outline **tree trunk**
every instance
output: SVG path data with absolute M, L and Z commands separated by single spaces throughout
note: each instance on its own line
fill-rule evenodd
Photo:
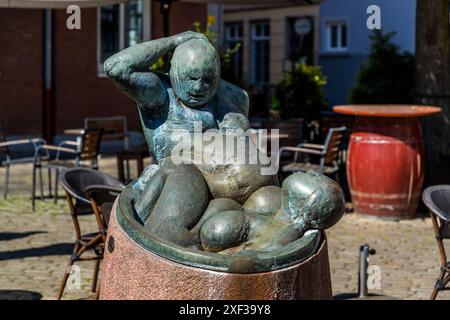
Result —
M 422 118 L 425 149 L 425 164 L 426 176 L 425 186 L 444 183 L 450 184 L 450 75 L 449 0 L 417 0 L 416 41 L 416 103 L 421 104 L 441 106 L 443 112 L 436 116 Z

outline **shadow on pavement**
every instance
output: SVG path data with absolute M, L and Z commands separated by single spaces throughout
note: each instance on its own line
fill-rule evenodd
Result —
M 57 244 L 53 244 L 48 246 L 32 248 L 28 249 L 23 249 L 12 251 L 6 251 L 0 252 L 0 261 L 5 260 L 15 259 L 19 259 L 31 257 L 53 256 L 56 255 L 71 255 L 74 245 L 73 243 L 59 243 Z
M 42 299 L 42 295 L 40 293 L 31 291 L 15 290 L 0 290 L 0 300 L 40 300 Z
M 393 297 L 384 295 L 372 294 L 368 294 L 370 295 L 363 297 L 359 297 L 358 293 L 344 293 L 336 295 L 332 299 L 334 300 L 398 300 L 398 298 Z
M 46 231 L 31 231 L 29 232 L 18 233 L 14 232 L 0 232 L 0 241 L 6 241 L 24 238 L 30 236 L 38 234 L 47 233 Z

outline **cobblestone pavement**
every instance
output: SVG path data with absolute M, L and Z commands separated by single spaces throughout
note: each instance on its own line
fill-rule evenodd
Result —
M 32 213 L 29 198 L 31 165 L 13 166 L 11 184 L 11 197 L 6 201 L 0 199 L 0 299 L 54 299 L 71 252 L 74 235 L 73 226 L 64 200 L 60 200 L 56 206 L 51 200 L 37 201 L 37 211 Z M 358 248 L 366 242 L 377 250 L 376 255 L 370 257 L 370 264 L 378 266 L 380 271 L 380 290 L 369 290 L 373 293 L 385 295 L 400 299 L 428 299 L 439 270 L 438 251 L 434 240 L 430 218 L 397 222 L 377 220 L 348 213 L 340 223 L 327 232 L 334 295 L 339 296 L 349 293 L 355 293 L 357 289 Z M 80 286 L 75 280 L 69 284 L 70 288 L 66 290 L 65 299 L 90 299 L 95 296 L 90 291 L 94 262 L 79 262 Z M 101 159 L 100 170 L 116 175 L 115 159 Z M 84 217 L 81 222 L 84 229 L 88 231 L 95 231 L 96 225 L 93 217 Z M 437 297 L 441 299 L 450 298 L 449 292 L 443 292 Z

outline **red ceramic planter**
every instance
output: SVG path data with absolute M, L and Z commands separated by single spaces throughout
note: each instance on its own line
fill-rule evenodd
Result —
M 414 218 L 417 210 L 424 177 L 423 144 L 419 117 L 440 112 L 440 108 L 424 106 L 339 106 L 334 108 L 334 112 L 356 115 L 354 129 L 350 139 L 347 164 L 347 176 L 353 204 L 357 213 L 392 219 Z

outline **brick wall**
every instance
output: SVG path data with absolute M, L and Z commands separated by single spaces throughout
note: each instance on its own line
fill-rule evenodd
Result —
M 171 7 L 170 16 L 170 34 L 175 34 L 189 30 L 193 30 L 193 23 L 197 21 L 201 22 L 203 27 L 205 26 L 207 15 L 207 6 L 202 4 L 198 4 L 179 2 L 174 2 Z M 162 16 L 160 13 L 160 2 L 152 1 L 152 38 L 159 38 L 163 36 L 163 21 Z
M 67 30 L 66 25 L 67 14 L 62 10 L 56 10 L 54 14 L 53 28 L 54 32 L 54 92 L 55 114 L 55 132 L 59 133 L 68 128 L 79 128 L 83 126 L 83 119 L 87 116 L 108 116 L 123 115 L 127 116 L 130 128 L 136 130 L 139 125 L 135 104 L 115 87 L 109 79 L 98 76 L 97 65 L 97 8 L 82 9 L 81 30 Z
M 67 30 L 66 25 L 67 15 L 64 10 L 55 10 L 53 16 L 53 45 L 55 132 L 60 134 L 64 129 L 82 127 L 84 116 L 103 116 L 124 115 L 128 117 L 129 130 L 141 130 L 135 104 L 121 92 L 106 78 L 97 76 L 97 8 L 82 9 L 81 30 Z M 7 134 L 40 134 L 42 130 L 42 79 L 43 57 L 42 41 L 43 23 L 43 10 L 0 9 L 0 121 L 4 123 Z M 171 34 L 192 30 L 193 21 L 206 22 L 206 6 L 186 3 L 174 3 L 171 12 Z M 152 38 L 162 37 L 162 21 L 159 11 L 159 3 L 153 2 L 152 13 Z
M 43 57 L 42 38 L 43 14 L 41 10 L 0 9 L 0 122 L 3 126 L 6 134 L 37 134 L 41 133 L 42 113 L 42 90 L 43 86 L 42 77 L 42 61 Z

